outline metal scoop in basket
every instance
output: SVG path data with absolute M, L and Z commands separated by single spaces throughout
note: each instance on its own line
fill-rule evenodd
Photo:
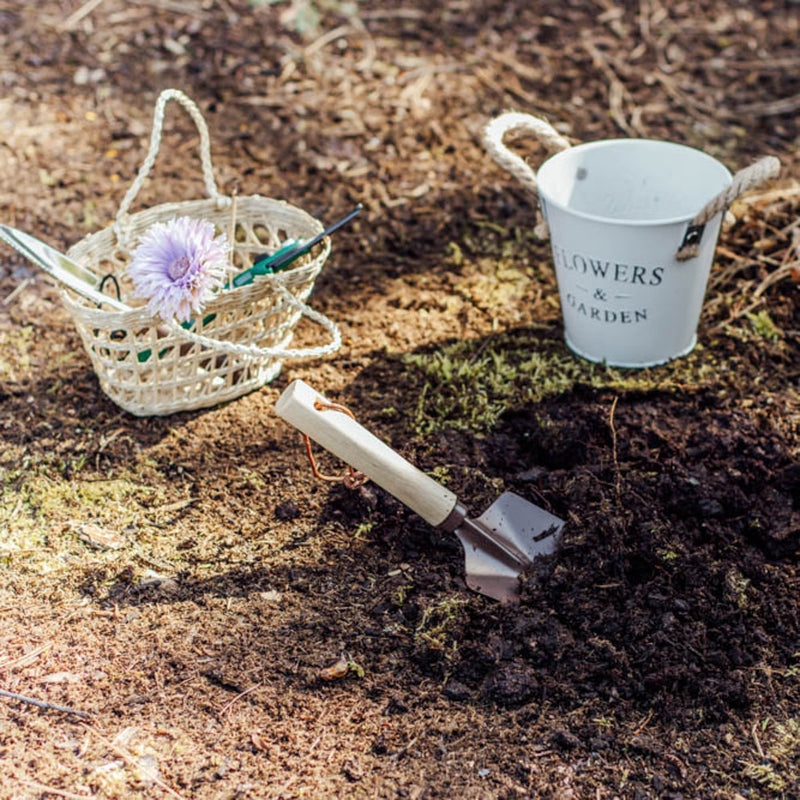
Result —
M 336 407 L 301 380 L 295 380 L 282 394 L 276 405 L 278 415 L 329 451 L 368 477 L 434 526 L 455 534 L 463 545 L 466 562 L 466 583 L 472 589 L 502 602 L 513 601 L 518 595 L 520 574 L 539 556 L 553 551 L 564 521 L 512 492 L 505 492 L 480 516 L 473 519 L 454 494 L 412 465 L 349 416 L 330 410 Z
M 84 297 L 99 304 L 105 304 L 111 308 L 121 311 L 130 311 L 130 306 L 115 298 L 105 294 L 99 290 L 100 279 L 92 272 L 44 242 L 31 235 L 4 224 L 0 224 L 0 239 L 34 263 L 60 282 Z

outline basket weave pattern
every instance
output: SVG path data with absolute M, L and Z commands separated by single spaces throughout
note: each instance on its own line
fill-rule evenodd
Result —
M 206 166 L 209 154 L 205 153 L 204 172 L 213 198 L 160 205 L 132 215 L 123 214 L 139 186 L 124 201 L 116 225 L 82 239 L 69 250 L 69 256 L 100 276 L 113 275 L 119 284 L 122 300 L 133 307 L 130 311 L 106 310 L 71 292 L 62 291 L 62 298 L 76 325 L 103 390 L 119 406 L 137 416 L 162 415 L 206 407 L 236 398 L 265 384 L 279 373 L 284 359 L 318 357 L 338 349 L 340 338 L 337 326 L 304 304 L 330 251 L 329 239 L 294 263 L 292 268 L 273 275 L 257 276 L 251 284 L 221 291 L 197 314 L 191 330 L 150 317 L 141 301 L 132 297 L 132 287 L 126 273 L 132 250 L 149 226 L 181 215 L 210 221 L 233 242 L 230 277 L 252 266 L 254 256 L 278 250 L 288 239 L 308 240 L 322 231 L 322 224 L 304 211 L 284 202 L 256 195 L 231 200 L 218 194 Z M 333 341 L 329 345 L 301 350 L 288 349 L 301 314 L 327 327 Z M 163 119 L 163 103 L 172 98 L 195 106 L 179 92 L 171 90 L 158 100 Z M 153 142 L 160 136 L 160 119 L 154 127 Z M 148 171 L 154 157 L 152 151 L 140 177 Z

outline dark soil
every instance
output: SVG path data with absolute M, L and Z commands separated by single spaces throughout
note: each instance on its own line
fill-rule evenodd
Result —
M 208 121 L 221 190 L 282 197 L 329 222 L 362 201 L 364 213 L 337 237 L 311 301 L 343 328 L 344 347 L 325 361 L 289 362 L 271 385 L 221 407 L 162 418 L 135 419 L 105 398 L 56 288 L 18 254 L 4 250 L 0 280 L 0 690 L 68 708 L 62 712 L 0 697 L 0 798 L 69 797 L 745 798 L 800 796 L 800 394 L 800 226 L 798 6 L 787 3 L 446 2 L 434 7 L 374 3 L 158 0 L 0 4 L 0 219 L 64 249 L 110 222 L 146 151 L 153 105 L 161 89 L 177 86 L 195 98 Z M 574 142 L 625 135 L 669 139 L 706 150 L 735 170 L 766 153 L 782 159 L 781 178 L 733 205 L 737 222 L 721 235 L 694 353 L 664 368 L 629 372 L 583 363 L 565 348 L 548 244 L 532 237 L 533 203 L 484 153 L 479 134 L 487 120 L 509 107 L 544 115 Z M 522 577 L 520 603 L 504 606 L 465 589 L 461 546 L 371 484 L 353 490 L 314 479 L 300 438 L 272 413 L 279 394 L 296 377 L 306 379 L 479 512 L 508 488 L 566 520 L 560 546 Z M 181 111 L 169 110 L 161 156 L 139 206 L 202 196 L 194 130 Z M 519 142 L 534 165 L 544 157 L 537 145 Z M 314 327 L 302 323 L 296 341 L 315 343 Z M 524 372 L 529 355 L 541 355 L 541 372 Z M 325 472 L 342 468 L 319 452 Z

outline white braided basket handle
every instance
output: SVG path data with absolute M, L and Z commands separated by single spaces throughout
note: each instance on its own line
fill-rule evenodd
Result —
M 698 256 L 700 251 L 700 243 L 705 225 L 715 216 L 722 211 L 726 210 L 733 201 L 751 189 L 767 180 L 774 178 L 779 174 L 781 164 L 777 157 L 767 155 L 748 167 L 741 170 L 734 175 L 731 184 L 705 205 L 700 211 L 690 222 L 682 243 L 675 255 L 676 260 L 685 261 Z
M 305 316 L 325 329 L 331 335 L 331 340 L 328 344 L 318 347 L 299 349 L 272 347 L 262 347 L 254 345 L 242 345 L 195 333 L 182 327 L 173 321 L 168 325 L 171 332 L 184 338 L 219 352 L 242 356 L 250 356 L 260 358 L 293 359 L 309 359 L 325 357 L 337 351 L 341 345 L 341 333 L 336 323 L 299 300 L 284 285 L 277 285 L 277 289 L 281 292 L 284 301 L 293 306 Z
M 166 105 L 171 99 L 179 102 L 190 115 L 200 135 L 200 155 L 205 186 L 209 197 L 216 202 L 218 207 L 223 208 L 233 203 L 231 198 L 220 193 L 217 188 L 211 161 L 209 132 L 204 119 L 197 105 L 182 91 L 175 89 L 167 89 L 160 94 L 155 107 L 149 149 L 136 177 L 120 204 L 114 225 L 114 230 L 119 241 L 131 205 L 137 196 L 155 163 L 160 147 Z
M 513 131 L 530 132 L 552 153 L 561 151 L 570 147 L 570 143 L 562 136 L 545 120 L 525 113 L 515 112 L 507 112 L 487 123 L 483 133 L 484 144 L 490 155 L 496 163 L 520 181 L 534 196 L 538 197 L 538 185 L 535 171 L 518 155 L 509 150 L 503 142 L 506 135 Z M 536 234 L 543 239 L 549 238 L 546 222 L 540 221 L 535 230 Z

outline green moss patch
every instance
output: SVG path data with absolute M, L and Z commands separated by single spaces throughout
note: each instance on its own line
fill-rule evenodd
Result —
M 623 370 L 588 362 L 573 355 L 561 342 L 533 330 L 527 329 L 494 335 L 482 340 L 459 341 L 430 351 L 402 356 L 408 382 L 414 386 L 419 399 L 413 413 L 412 427 L 420 437 L 447 427 L 479 434 L 492 430 L 503 413 L 569 392 L 579 385 L 622 392 L 684 389 L 708 385 L 719 376 L 719 367 L 710 351 L 700 348 L 689 356 L 657 369 Z

